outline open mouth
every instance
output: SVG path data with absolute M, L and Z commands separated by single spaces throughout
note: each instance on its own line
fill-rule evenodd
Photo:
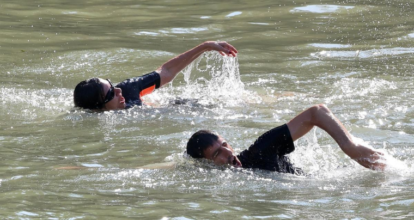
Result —
M 124 103 L 125 101 L 125 99 L 122 95 L 120 98 L 120 103 Z
M 241 167 L 242 165 L 239 160 L 238 160 L 236 156 L 233 156 L 232 159 L 231 164 L 235 167 Z

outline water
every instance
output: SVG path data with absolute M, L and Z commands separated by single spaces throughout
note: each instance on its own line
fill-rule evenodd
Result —
M 219 219 L 237 218 L 250 219 L 409 219 L 414 217 L 413 166 L 414 156 L 413 87 L 413 18 L 411 1 L 330 1 L 314 2 L 294 1 L 210 1 L 206 2 L 182 1 L 133 1 L 111 2 L 95 1 L 0 1 L 0 129 L 0 217 L 14 219 L 121 219 L 129 217 L 151 219 Z M 384 173 L 364 169 L 345 156 L 327 134 L 317 128 L 296 143 L 297 149 L 291 156 L 292 161 L 310 175 L 305 177 L 259 171 L 227 169 L 196 163 L 182 156 L 187 138 L 199 128 L 217 130 L 239 152 L 248 147 L 258 135 L 273 127 L 284 123 L 308 107 L 324 102 L 355 136 L 363 139 L 375 148 L 386 151 L 395 158 Z M 220 59 L 212 52 L 196 62 L 168 85 L 145 98 L 149 106 L 124 111 L 95 114 L 73 109 L 72 94 L 74 86 L 81 80 L 95 76 L 109 78 L 114 82 L 151 72 L 168 59 L 206 40 L 227 40 L 239 50 L 238 59 Z M 172 169 L 135 169 L 144 165 L 174 161 L 175 165 Z M 178 98 L 196 98 L 199 102 L 186 105 L 170 105 L 170 101 Z M 82 165 L 88 169 L 64 170 L 57 168 Z

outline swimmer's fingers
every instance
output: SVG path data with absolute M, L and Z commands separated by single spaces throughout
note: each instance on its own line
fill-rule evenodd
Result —
M 235 57 L 237 56 L 237 53 L 233 51 L 230 51 L 230 56 Z
M 238 52 L 235 47 L 228 43 L 224 41 L 216 41 L 214 42 L 208 42 L 210 45 L 211 50 L 215 50 L 219 52 L 220 54 L 224 56 L 226 55 L 230 56 L 235 57 L 237 56 L 237 52 Z
M 355 160 L 361 165 L 369 169 L 380 171 L 384 171 L 386 167 L 386 160 L 384 156 L 384 153 L 376 151 L 375 153 L 366 158 L 360 158 Z
M 234 46 L 224 41 L 217 41 L 217 44 L 224 48 L 224 49 L 228 51 L 224 51 L 227 55 L 235 57 L 235 55 L 236 57 L 238 52 L 237 50 Z
M 235 57 L 238 55 L 236 54 L 231 52 L 227 54 L 221 51 L 218 52 L 223 56 L 227 56 L 226 55 L 228 56 Z
M 237 53 L 238 53 L 237 49 L 232 45 L 224 41 L 218 41 L 217 43 L 221 46 L 227 49 L 232 52 Z

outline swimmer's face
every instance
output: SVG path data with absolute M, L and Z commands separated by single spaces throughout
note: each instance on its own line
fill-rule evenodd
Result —
M 211 146 L 204 150 L 204 154 L 205 158 L 214 162 L 214 164 L 219 165 L 230 165 L 236 167 L 241 167 L 242 165 L 240 161 L 234 153 L 234 151 L 230 145 L 220 136 L 219 136 L 218 140 Z
M 104 93 L 103 94 L 104 98 L 105 97 L 113 90 L 114 94 L 112 99 L 104 105 L 103 109 L 101 110 L 112 110 L 125 109 L 126 104 L 125 103 L 125 99 L 122 95 L 122 90 L 119 88 L 113 87 L 109 81 L 104 79 L 99 78 L 101 85 L 102 83 Z

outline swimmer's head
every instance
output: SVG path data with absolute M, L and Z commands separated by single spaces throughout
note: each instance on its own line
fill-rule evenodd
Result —
M 74 102 L 75 106 L 86 109 L 97 110 L 108 110 L 125 109 L 125 100 L 122 94 L 122 90 L 113 86 L 111 82 L 108 79 L 106 80 L 98 78 L 92 78 L 80 82 L 75 88 L 74 93 Z
M 191 136 L 187 143 L 187 151 L 186 149 L 187 154 L 194 158 L 204 158 L 204 150 L 211 146 L 217 141 L 219 137 L 215 134 L 212 132 L 208 130 L 199 130 Z
M 228 164 L 237 167 L 241 167 L 242 165 L 238 158 L 234 154 L 234 150 L 221 136 L 217 135 L 212 132 L 208 130 L 200 130 L 192 135 L 187 144 L 187 154 L 194 158 L 204 158 L 213 161 L 217 165 L 224 165 Z
M 79 107 L 87 109 L 101 109 L 102 107 L 101 103 L 103 103 L 103 88 L 101 84 L 100 83 L 99 78 L 93 78 L 85 80 L 77 84 L 74 91 L 74 103 L 76 107 Z

